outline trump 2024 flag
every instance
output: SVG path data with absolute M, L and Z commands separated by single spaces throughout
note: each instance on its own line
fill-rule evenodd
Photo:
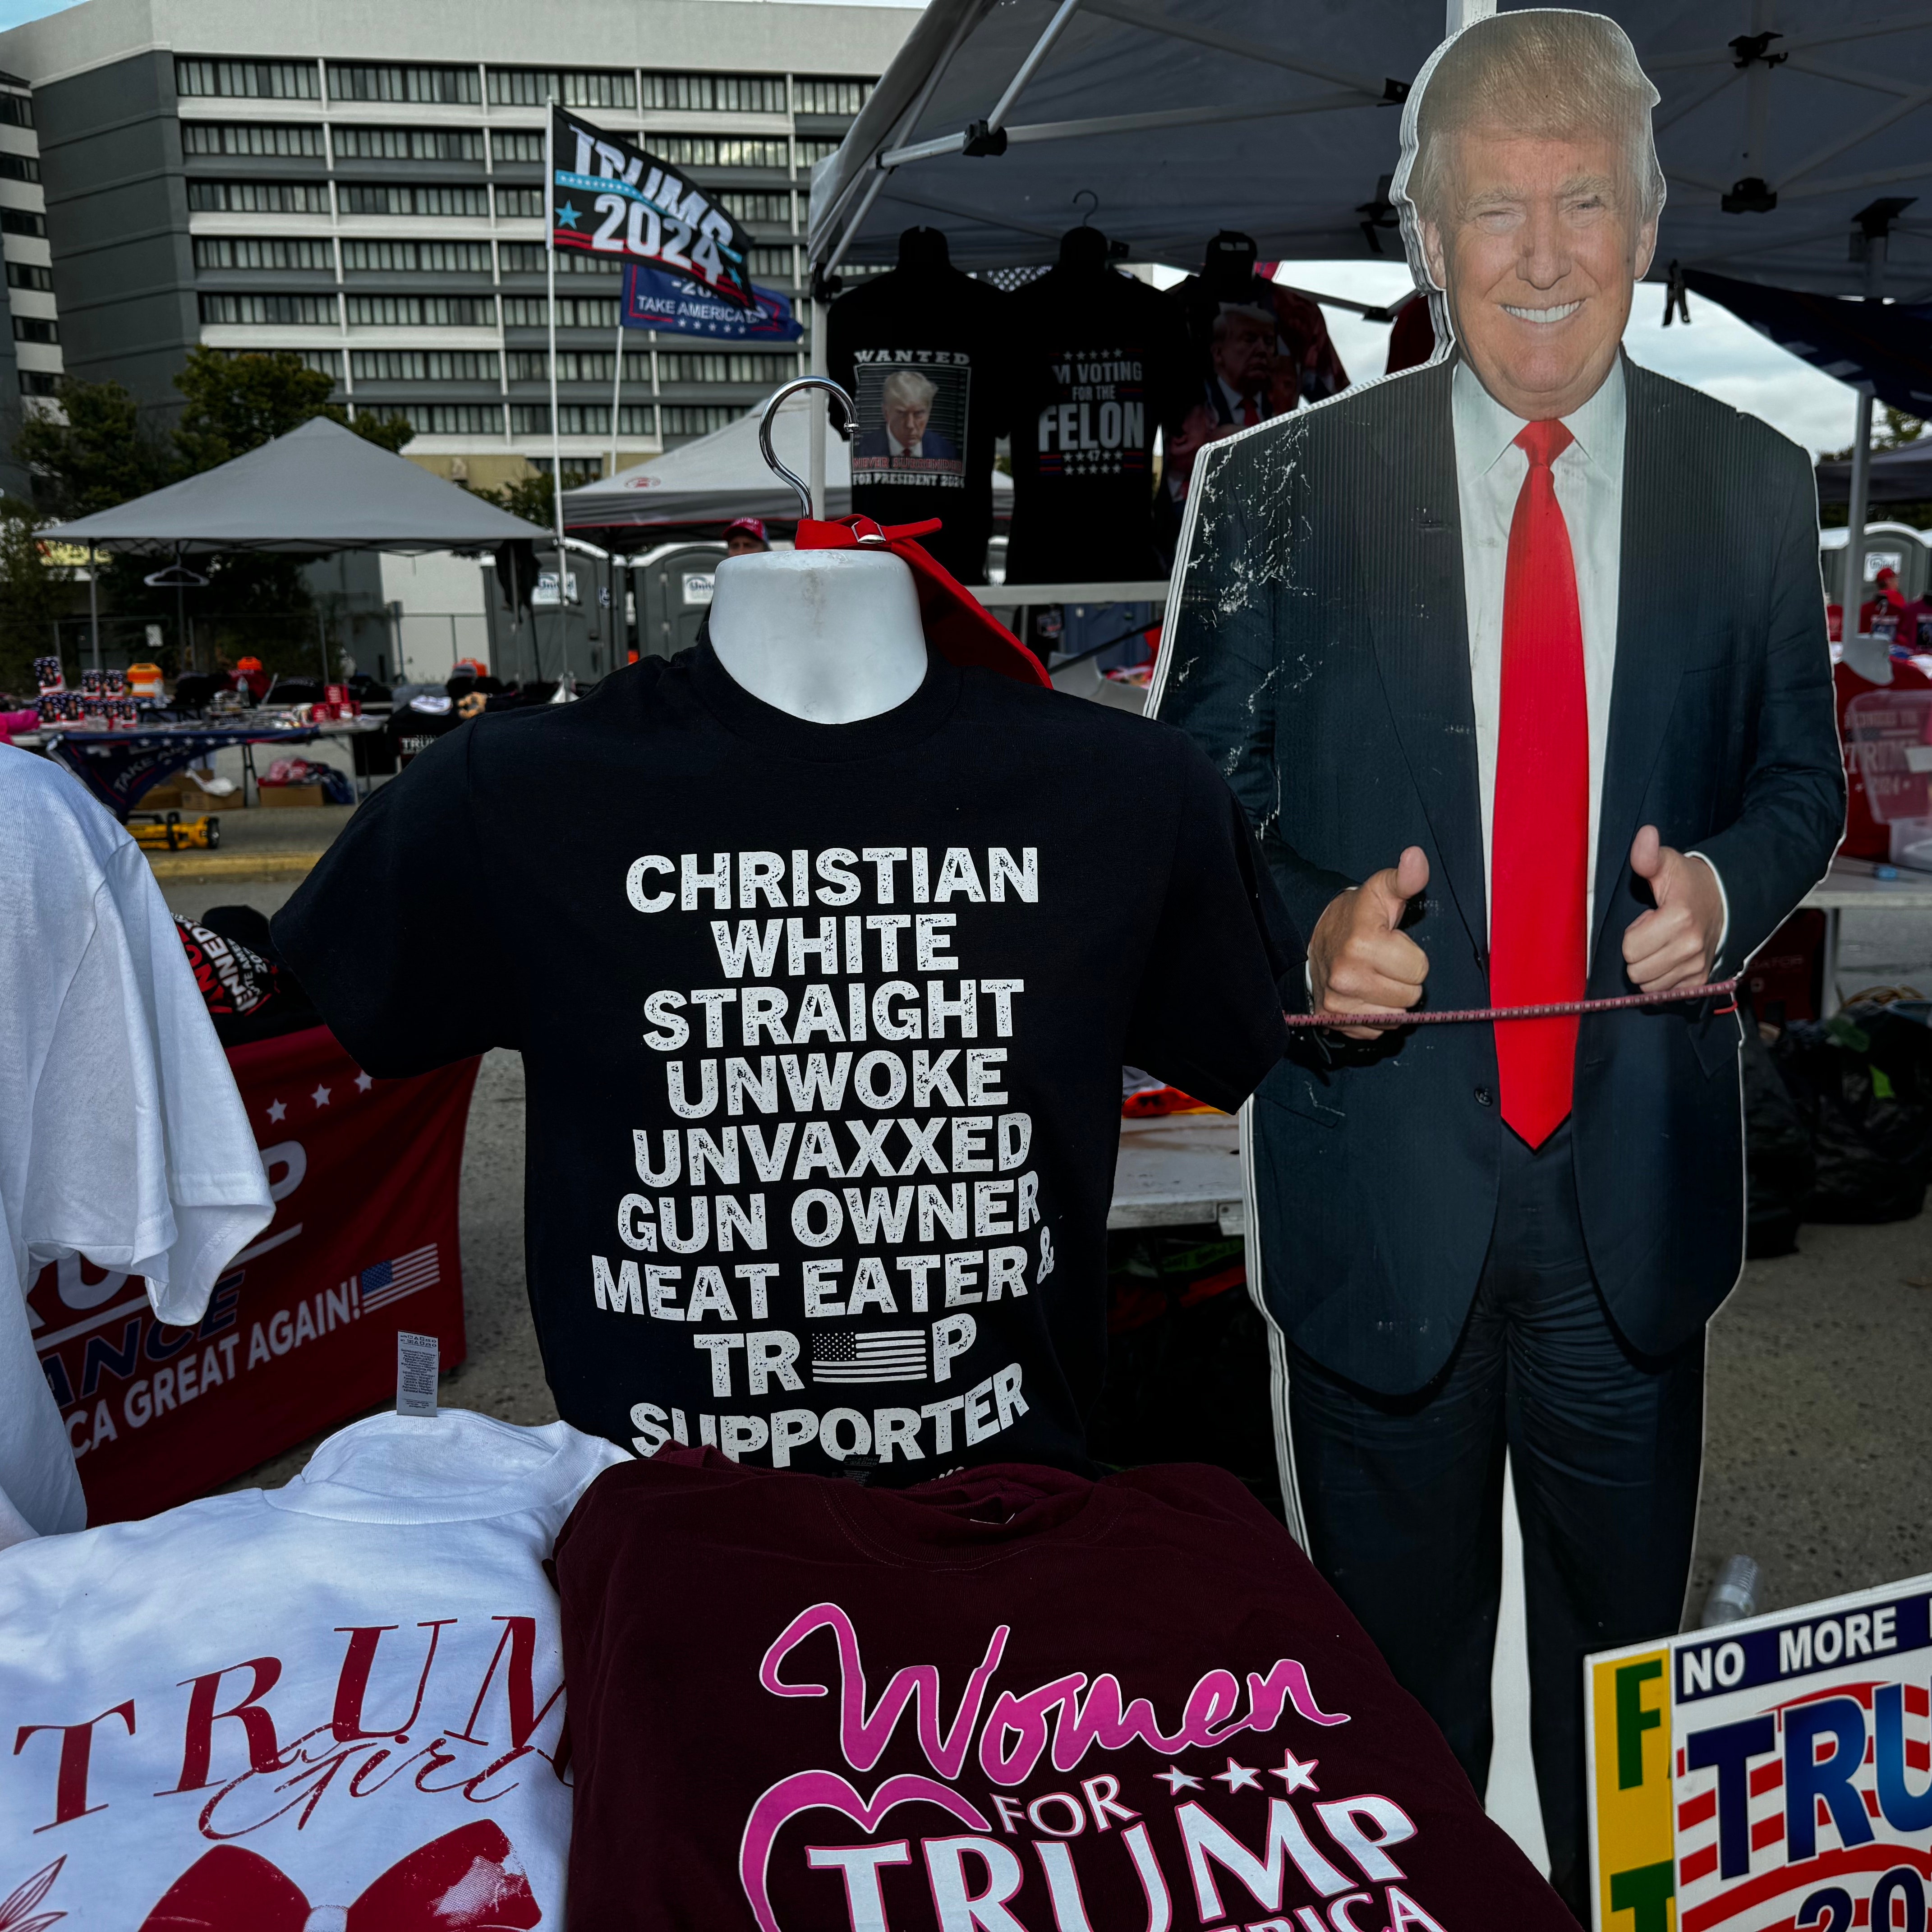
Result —
M 689 176 L 633 145 L 557 107 L 553 115 L 548 217 L 554 247 L 608 256 L 612 263 L 641 262 L 684 277 L 740 309 L 757 314 L 758 304 L 749 283 L 744 236 L 733 218 Z

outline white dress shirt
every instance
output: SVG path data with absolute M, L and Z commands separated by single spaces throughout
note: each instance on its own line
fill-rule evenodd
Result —
M 1577 410 L 1561 419 L 1574 439 L 1551 465 L 1556 498 L 1570 536 L 1580 610 L 1588 716 L 1589 838 L 1586 929 L 1594 934 L 1598 831 L 1616 655 L 1626 413 L 1625 384 L 1619 358 L 1597 391 Z M 1467 364 L 1458 361 L 1452 377 L 1452 414 L 1463 553 L 1466 604 L 1486 872 L 1492 847 L 1502 668 L 1504 586 L 1509 532 L 1529 460 L 1514 440 L 1528 424 L 1496 401 Z M 1622 933 L 1606 938 L 1620 946 Z

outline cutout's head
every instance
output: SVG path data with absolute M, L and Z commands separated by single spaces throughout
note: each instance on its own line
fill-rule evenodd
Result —
M 1649 267 L 1665 191 L 1652 136 L 1651 112 L 1658 98 L 1622 28 L 1602 15 L 1549 9 L 1503 12 L 1472 25 L 1438 50 L 1405 112 L 1403 164 L 1398 183 L 1412 268 L 1441 294 L 1445 320 L 1465 358 L 1498 402 L 1528 420 L 1568 415 L 1596 391 L 1616 359 L 1636 282 Z
M 892 438 L 903 447 L 917 443 L 923 436 L 930 419 L 932 402 L 937 393 L 937 385 L 929 379 L 912 370 L 901 370 L 888 377 L 882 386 L 881 399 L 886 426 Z

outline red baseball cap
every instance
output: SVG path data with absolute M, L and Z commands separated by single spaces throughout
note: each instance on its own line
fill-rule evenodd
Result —
M 728 538 L 734 532 L 744 531 L 762 543 L 768 542 L 765 522 L 762 518 L 748 516 L 735 520 L 726 526 L 724 535 Z

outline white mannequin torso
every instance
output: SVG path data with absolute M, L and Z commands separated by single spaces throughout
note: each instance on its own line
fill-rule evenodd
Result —
M 1889 640 L 1863 634 L 1845 638 L 1842 650 L 1843 659 L 1857 675 L 1874 685 L 1888 685 L 1893 681 Z
M 912 572 L 902 560 L 883 550 L 772 552 L 725 559 L 718 567 L 709 620 L 710 640 L 721 664 L 734 681 L 761 701 L 808 722 L 833 724 L 854 722 L 894 709 L 914 695 L 926 674 L 926 650 Z

